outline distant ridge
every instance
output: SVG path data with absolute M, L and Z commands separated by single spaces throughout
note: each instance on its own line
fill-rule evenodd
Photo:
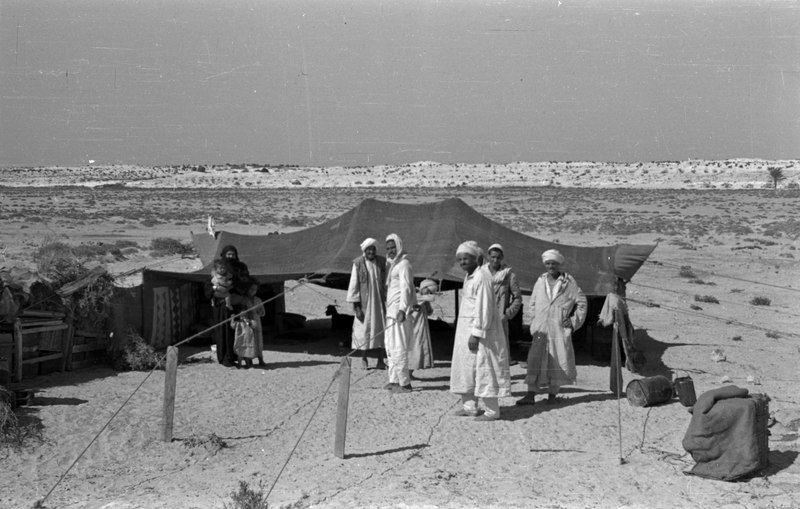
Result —
M 717 161 L 699 160 L 623 163 L 578 161 L 494 164 L 482 163 L 439 163 L 431 161 L 420 161 L 399 166 L 395 165 L 310 167 L 286 165 L 236 164 L 212 165 L 185 165 L 144 167 L 132 165 L 97 165 L 73 167 L 13 167 L 0 169 L 0 186 L 12 187 L 109 186 L 176 189 L 207 188 L 255 189 L 312 188 L 349 188 L 421 187 L 426 188 L 461 187 L 539 187 L 543 186 L 597 188 L 688 189 L 756 189 L 773 187 L 768 168 L 780 168 L 785 178 L 779 184 L 779 188 L 800 188 L 800 160 L 770 160 L 737 158 Z

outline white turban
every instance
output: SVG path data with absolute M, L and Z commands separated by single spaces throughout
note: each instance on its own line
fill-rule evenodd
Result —
M 370 237 L 370 238 L 365 239 L 360 245 L 360 247 L 362 252 L 366 251 L 367 248 L 372 246 L 376 246 L 377 242 L 375 239 Z
M 498 243 L 494 243 L 488 248 L 487 252 L 491 252 L 493 250 L 497 250 L 504 254 L 504 250 L 502 246 Z
M 456 251 L 456 255 L 464 253 L 472 255 L 479 259 L 482 255 L 482 251 L 477 242 L 469 240 L 471 241 L 466 241 L 459 245 Z
M 403 244 L 401 239 L 397 234 L 393 233 L 387 236 L 385 240 L 386 242 L 391 241 L 389 240 L 394 241 L 396 247 L 397 253 L 398 256 L 404 252 L 403 249 Z
M 542 255 L 542 259 L 543 263 L 551 260 L 563 265 L 564 260 L 564 256 L 558 251 L 554 249 L 545 251 Z
M 439 286 L 437 282 L 431 279 L 424 279 L 420 284 L 420 290 L 424 289 L 422 288 L 426 288 L 432 293 L 434 293 L 438 291 Z

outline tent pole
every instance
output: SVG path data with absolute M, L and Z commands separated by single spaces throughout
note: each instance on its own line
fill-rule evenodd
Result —
M 455 310 L 454 314 L 455 318 L 454 321 L 454 325 L 457 325 L 458 320 L 459 316 L 459 289 L 457 288 L 454 290 L 455 294 L 455 300 L 454 298 L 455 306 Z

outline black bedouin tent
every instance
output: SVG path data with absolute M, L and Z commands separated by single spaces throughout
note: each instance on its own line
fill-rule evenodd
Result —
M 460 287 L 464 275 L 455 260 L 455 249 L 464 240 L 475 240 L 484 248 L 498 242 L 504 247 L 505 257 L 517 275 L 524 293 L 530 293 L 536 278 L 542 273 L 541 254 L 548 249 L 558 249 L 565 257 L 564 269 L 573 275 L 588 297 L 603 297 L 614 290 L 617 280 L 629 281 L 657 246 L 624 244 L 592 247 L 573 246 L 544 241 L 513 230 L 482 215 L 457 197 L 437 202 L 418 204 L 395 203 L 368 199 L 339 217 L 300 231 L 285 234 L 247 235 L 221 231 L 212 236 L 207 233 L 193 235 L 193 242 L 205 268 L 189 273 L 152 270 L 145 270 L 143 284 L 144 334 L 152 344 L 163 345 L 179 341 L 193 321 L 192 312 L 199 308 L 197 294 L 190 286 L 208 281 L 211 262 L 225 245 L 234 245 L 254 276 L 264 285 L 271 285 L 279 293 L 284 281 L 308 277 L 324 278 L 323 285 L 343 289 L 347 287 L 353 259 L 360 254 L 359 244 L 368 236 L 377 239 L 380 247 L 388 234 L 395 233 L 401 237 L 413 266 L 415 279 L 432 278 L 440 281 L 443 290 Z

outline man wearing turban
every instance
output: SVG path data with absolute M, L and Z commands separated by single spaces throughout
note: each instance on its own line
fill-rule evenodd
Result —
M 405 393 L 413 391 L 410 381 L 408 358 L 408 349 L 413 340 L 413 324 L 409 316 L 416 301 L 412 267 L 404 250 L 402 240 L 398 235 L 393 233 L 386 237 L 386 245 L 387 259 L 390 260 L 387 270 L 387 288 L 386 307 L 387 327 L 385 333 L 385 338 L 388 366 L 389 382 L 383 387 L 396 393 Z
M 501 418 L 498 397 L 510 396 L 510 374 L 507 345 L 495 299 L 491 278 L 488 271 L 479 269 L 484 253 L 474 241 L 466 241 L 459 246 L 456 253 L 457 260 L 465 275 L 454 343 L 451 368 L 450 391 L 461 396 L 462 407 L 455 412 L 459 416 L 472 416 L 481 421 L 493 421 Z
M 531 327 L 532 342 L 528 356 L 526 383 L 528 387 L 528 394 L 515 403 L 519 405 L 533 405 L 536 394 L 548 393 L 548 403 L 555 403 L 561 386 L 575 384 L 577 375 L 574 351 L 572 343 L 572 333 L 581 327 L 586 317 L 587 309 L 587 299 L 573 277 L 561 270 L 565 257 L 556 250 L 548 250 L 541 255 L 546 271 L 537 279 L 532 292 L 530 303 L 532 316 Z
M 488 260 L 485 266 L 491 277 L 493 289 L 507 344 L 509 339 L 509 323 L 520 311 L 522 307 L 522 293 L 516 276 L 509 266 L 504 262 L 504 251 L 502 245 L 495 243 L 488 248 Z
M 377 241 L 372 238 L 367 238 L 360 244 L 362 255 L 354 259 L 346 300 L 352 304 L 355 316 L 352 331 L 352 348 L 362 351 L 362 364 L 365 370 L 369 367 L 367 358 L 369 351 L 376 351 L 378 359 L 377 369 L 385 369 L 383 357 L 385 318 L 386 286 L 386 258 L 377 255 Z

